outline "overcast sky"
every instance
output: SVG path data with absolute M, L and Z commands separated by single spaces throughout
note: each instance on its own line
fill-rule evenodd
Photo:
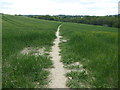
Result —
M 35 15 L 47 15 L 45 14 L 54 15 L 64 14 L 67 15 L 96 15 L 100 16 L 107 15 L 111 15 L 118 14 L 118 4 L 119 0 L 0 0 L 0 13 L 11 14 L 21 14 L 26 15 L 30 14 Z

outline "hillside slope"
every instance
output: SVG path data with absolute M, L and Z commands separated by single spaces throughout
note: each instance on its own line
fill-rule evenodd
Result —
M 27 88 L 42 87 L 45 85 L 47 85 L 47 78 L 50 72 L 42 69 L 47 69 L 51 67 L 52 67 L 52 62 L 49 57 L 47 52 L 49 52 L 50 51 L 50 47 L 54 44 L 52 43 L 55 38 L 55 33 L 57 28 L 60 23 L 61 22 L 58 22 L 43 20 L 34 19 L 22 16 L 3 15 L 2 17 L 3 27 L 2 35 L 4 36 L 2 38 L 3 42 L 2 49 L 3 49 L 2 53 L 3 61 L 3 88 L 19 88 L 17 87 Z M 32 54 L 40 54 L 39 57 L 38 57 Z M 43 50 L 45 52 L 43 56 L 42 54 Z
M 43 20 L 37 19 L 21 16 L 3 15 L 3 27 L 2 36 L 3 44 L 2 42 L 3 71 L 3 88 L 43 88 L 48 86 L 48 81 L 49 83 L 48 77 L 50 73 L 48 69 L 53 67 L 53 62 L 51 61 L 51 57 L 49 57 L 50 48 L 52 47 L 54 39 L 56 38 L 55 33 L 57 29 L 57 27 L 61 24 L 60 22 Z M 92 25 L 83 24 L 69 23 L 63 23 L 60 29 L 60 35 L 62 36 L 60 46 L 61 52 L 60 50 L 61 60 L 64 64 L 64 66 L 67 70 L 66 76 L 68 77 L 67 86 L 71 88 L 116 88 L 118 84 L 118 49 L 117 44 L 118 46 L 118 29 L 116 28 L 107 27 Z
M 68 72 L 66 76 L 69 78 L 67 85 L 72 88 L 117 88 L 118 82 L 118 29 L 116 28 L 106 27 L 93 25 L 81 24 L 69 23 L 65 23 L 61 28 L 61 30 L 60 31 L 64 41 L 67 40 L 67 42 L 65 42 L 61 43 L 61 47 L 62 51 L 61 52 L 62 58 L 62 62 L 63 62 L 65 66 L 70 72 Z

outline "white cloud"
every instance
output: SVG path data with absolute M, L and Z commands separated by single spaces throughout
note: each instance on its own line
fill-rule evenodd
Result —
M 80 15 L 102 15 L 117 14 L 118 12 L 118 0 L 0 0 L 0 11 L 1 13 L 14 14 L 39 14 L 37 15 L 46 14 L 54 15 L 59 14 Z

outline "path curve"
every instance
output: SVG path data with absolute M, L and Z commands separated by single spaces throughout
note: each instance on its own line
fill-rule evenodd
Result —
M 60 37 L 61 37 L 59 34 L 59 32 L 61 25 L 59 25 L 56 33 L 57 38 L 54 40 L 54 45 L 52 46 L 52 50 L 50 54 L 51 55 L 54 67 L 54 68 L 51 69 L 51 79 L 50 88 L 67 88 L 66 84 L 67 78 L 65 76 L 65 69 L 63 68 L 63 64 L 64 63 L 60 62 L 61 56 L 59 55 L 60 53 L 59 54 L 60 50 L 59 45 L 60 41 Z

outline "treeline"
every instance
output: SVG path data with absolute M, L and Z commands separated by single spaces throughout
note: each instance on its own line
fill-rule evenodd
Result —
M 49 20 L 61 21 L 66 22 L 82 23 L 84 24 L 99 25 L 111 27 L 115 27 L 120 28 L 119 21 L 120 23 L 119 15 L 115 15 L 103 16 L 89 16 L 85 15 L 87 16 L 81 16 L 83 15 L 78 16 L 64 15 L 58 15 L 54 16 L 46 15 L 26 15 L 33 18 L 35 18 Z

